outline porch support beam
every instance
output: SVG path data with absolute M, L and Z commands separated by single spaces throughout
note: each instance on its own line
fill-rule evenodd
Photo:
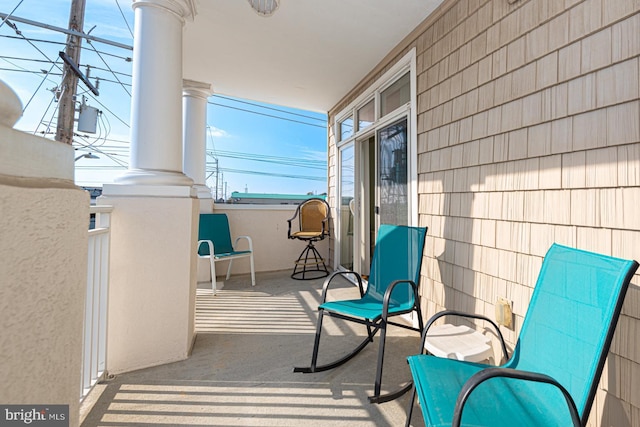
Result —
M 192 0 L 134 0 L 135 25 L 132 92 L 130 169 L 112 184 L 105 184 L 98 204 L 113 205 L 111 240 L 110 280 L 107 337 L 107 371 L 115 374 L 185 359 L 189 354 L 194 337 L 195 296 L 197 283 L 195 249 L 197 238 L 199 208 L 192 179 L 183 173 L 182 79 L 182 61 L 183 25 L 196 14 Z
M 168 185 L 191 186 L 194 182 L 182 172 L 182 123 L 180 119 L 182 112 L 182 47 L 183 27 L 186 19 L 191 19 L 195 12 L 192 3 L 187 0 L 134 0 L 132 6 L 134 10 L 135 28 L 132 73 L 131 130 L 130 162 L 128 171 L 114 181 L 118 184 L 141 185 Z
M 207 98 L 213 94 L 211 84 L 187 80 L 183 80 L 183 172 L 194 181 L 194 187 L 197 193 L 198 199 L 212 199 L 211 189 L 206 186 L 206 137 L 207 115 Z

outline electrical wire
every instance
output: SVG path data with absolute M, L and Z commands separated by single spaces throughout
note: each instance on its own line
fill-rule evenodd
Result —
M 60 103 L 56 103 L 56 106 L 53 111 L 45 132 L 49 132 L 49 131 L 51 128 L 51 124 L 59 108 Z M 63 87 L 61 90 L 60 94 L 57 96 L 62 97 L 66 88 Z
M 301 121 L 273 115 L 240 108 L 217 103 L 208 100 L 208 104 L 222 107 L 236 110 L 250 113 L 254 114 L 287 121 L 306 125 L 321 128 L 325 130 L 326 126 L 319 125 L 305 122 Z
M 301 117 L 319 121 L 326 123 L 326 119 L 311 116 L 292 112 L 285 110 L 272 107 L 265 106 L 257 103 L 251 102 L 229 97 L 221 95 L 212 95 L 214 97 L 231 101 L 249 105 L 270 110 Z
M 49 72 L 51 71 L 56 64 L 54 62 L 50 68 L 48 72 L 46 73 L 38 86 L 34 92 L 31 97 L 25 105 L 22 111 L 24 115 L 24 113 L 27 108 L 36 95 L 39 90 L 45 81 L 47 80 Z
M 297 167 L 320 170 L 326 170 L 326 162 L 311 160 L 304 160 L 293 158 L 282 158 L 260 155 L 253 155 L 245 153 L 224 152 L 218 151 L 216 154 L 220 157 L 238 159 L 248 161 L 253 161 Z
M 0 35 L 0 37 L 5 38 L 17 40 L 25 40 L 30 42 L 34 42 L 48 44 L 53 44 L 62 47 L 66 46 L 66 42 L 62 42 L 51 40 L 40 39 L 23 36 L 20 37 L 8 35 Z M 110 56 L 116 58 L 124 60 L 126 62 L 132 62 L 132 57 L 119 55 L 112 53 L 99 50 L 102 55 Z M 79 46 L 83 50 L 87 50 L 87 48 L 83 46 Z
M 133 38 L 133 33 L 130 26 L 120 5 L 118 0 L 115 0 L 115 2 L 119 10 L 132 38 Z
M 131 97 L 131 93 L 127 90 L 123 83 L 119 80 L 118 76 L 116 75 L 108 64 L 104 59 L 100 53 L 95 49 L 91 41 L 87 39 L 87 43 L 91 46 L 93 50 L 98 56 L 109 70 L 127 94 L 130 98 Z
M 103 155 L 122 167 L 128 167 L 127 163 L 115 157 L 116 155 L 106 152 L 101 149 L 83 141 L 79 141 L 76 137 L 81 138 L 83 137 L 77 134 L 75 132 L 73 142 L 81 146 L 82 148 L 89 149 Z
M 44 121 L 46 115 L 49 109 L 53 103 L 55 99 L 55 94 L 52 94 L 51 99 L 47 107 L 33 133 L 35 135 L 37 132 L 40 126 Z M 24 109 L 23 112 L 24 114 Z
M 220 171 L 224 172 L 241 174 L 266 176 L 286 178 L 302 180 L 319 181 L 326 181 L 326 177 L 307 176 L 303 175 L 288 174 L 284 174 L 268 172 L 264 172 L 249 170 L 234 169 L 224 168 L 219 168 Z
M 20 0 L 16 6 L 14 8 L 3 20 L 0 24 L 0 26 L 1 28 L 4 24 L 13 14 L 23 2 L 25 0 Z

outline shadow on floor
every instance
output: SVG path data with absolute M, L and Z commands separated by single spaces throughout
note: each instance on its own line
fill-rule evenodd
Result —
M 249 276 L 231 278 L 214 298 L 205 283 L 198 289 L 196 321 L 197 337 L 191 357 L 186 360 L 120 375 L 103 384 L 103 392 L 81 426 L 184 426 L 193 425 L 228 426 L 404 426 L 409 394 L 394 401 L 378 405 L 368 403 L 367 396 L 372 393 L 378 345 L 377 340 L 349 363 L 330 371 L 312 374 L 293 373 L 291 368 L 310 364 L 317 311 L 323 280 L 299 281 L 291 280 L 288 271 L 258 274 L 256 287 L 251 288 Z M 410 377 L 406 356 L 417 352 L 420 338 L 414 333 L 393 327 L 388 335 L 383 388 L 390 391 L 406 383 Z M 327 318 L 325 323 L 319 363 L 346 352 L 363 338 L 365 327 Z M 334 299 L 357 298 L 357 289 L 344 281 L 329 294 Z M 417 407 L 413 419 L 414 425 L 423 426 Z

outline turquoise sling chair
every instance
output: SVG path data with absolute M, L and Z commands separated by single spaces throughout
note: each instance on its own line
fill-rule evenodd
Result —
M 393 399 L 410 389 L 410 384 L 397 392 L 384 395 L 380 394 L 386 332 L 387 325 L 393 325 L 421 332 L 423 328 L 423 322 L 418 303 L 418 288 L 426 228 L 389 225 L 381 225 L 379 229 L 366 293 L 363 289 L 362 279 L 359 274 L 349 271 L 338 271 L 329 276 L 324 283 L 312 356 L 311 367 L 294 367 L 294 372 L 310 373 L 328 370 L 343 364 L 360 352 L 366 345 L 370 343 L 377 332 L 381 330 L 375 383 L 373 396 L 368 399 L 372 402 L 379 403 Z M 368 334 L 364 341 L 350 353 L 334 362 L 322 366 L 317 365 L 323 314 L 366 325 Z M 353 275 L 357 280 L 361 297 L 357 299 L 326 302 L 328 288 L 335 277 Z M 418 318 L 418 329 L 388 320 L 392 317 L 412 312 L 416 311 Z
M 198 258 L 209 259 L 212 282 L 212 289 L 214 296 L 217 292 L 216 285 L 216 274 L 215 263 L 221 261 L 229 261 L 227 272 L 226 281 L 230 276 L 234 259 L 249 257 L 252 286 L 255 286 L 255 273 L 252 238 L 248 236 L 240 236 L 235 239 L 235 246 L 232 241 L 229 223 L 227 215 L 223 213 L 212 213 L 210 214 L 200 214 L 197 248 Z M 247 250 L 237 250 L 236 245 L 242 240 L 246 241 Z
M 417 393 L 426 426 L 487 426 L 496 427 L 507 426 L 530 427 L 585 426 L 587 421 L 628 285 L 638 266 L 637 262 L 605 256 L 554 244 L 545 256 L 523 325 L 513 355 L 503 366 L 497 367 L 425 355 L 410 356 L 408 360 L 415 386 L 409 407 L 406 426 L 409 426 L 414 401 Z M 435 319 L 449 314 L 464 315 L 457 312 L 442 312 L 430 319 L 423 333 L 423 345 L 429 327 Z

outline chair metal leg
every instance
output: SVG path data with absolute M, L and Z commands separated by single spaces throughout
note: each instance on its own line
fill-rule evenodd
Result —
M 386 331 L 387 325 L 384 321 L 381 327 L 380 340 L 378 355 L 376 374 L 376 379 L 374 385 L 374 398 L 380 397 L 382 375 L 384 358 L 385 343 L 386 337 Z
M 229 262 L 226 277 L 225 281 L 226 280 L 228 281 L 230 277 L 231 273 L 231 271 L 233 263 L 233 259 L 230 259 Z
M 293 279 L 300 280 L 307 280 L 320 278 L 328 276 L 329 274 L 325 261 L 320 254 L 311 241 L 310 240 L 305 248 L 304 248 L 299 257 L 295 262 L 294 271 L 291 276 Z M 309 273 L 312 277 L 306 277 Z
M 213 295 L 216 295 L 217 291 L 216 274 L 215 264 L 215 260 L 212 255 L 211 257 L 210 255 L 210 268 L 211 272 L 212 288 Z
M 312 355 L 311 368 L 312 372 L 315 372 L 320 341 L 320 340 L 324 310 L 320 309 L 319 314 L 316 333 L 314 341 L 314 346 Z
M 405 427 L 410 427 L 410 425 L 412 414 L 413 408 L 416 398 L 416 389 L 417 388 L 413 387 L 411 397 L 409 401 L 409 405 L 407 413 L 406 424 L 405 422 Z
M 387 324 L 385 324 L 381 327 L 380 346 L 379 344 L 378 361 L 376 375 L 376 379 L 374 385 L 374 395 L 369 397 L 369 403 L 384 403 L 395 399 L 401 396 L 411 389 L 412 384 L 411 382 L 397 390 L 387 394 L 383 395 L 380 394 L 383 369 L 384 355 L 386 336 L 386 328 Z
M 254 261 L 253 252 L 250 256 L 250 266 L 251 274 L 252 286 L 255 286 L 255 272 Z
M 384 395 L 380 395 L 381 382 L 382 376 L 382 369 L 384 357 L 384 342 L 386 334 L 386 328 L 383 328 L 381 335 L 381 340 L 378 358 L 378 365 L 376 377 L 376 382 L 374 388 L 374 395 L 369 397 L 369 403 L 382 403 L 393 400 L 401 396 L 410 390 L 414 383 L 411 381 L 399 389 Z M 424 323 L 419 307 L 415 306 L 415 310 L 417 314 L 419 330 L 421 334 L 424 329 Z

